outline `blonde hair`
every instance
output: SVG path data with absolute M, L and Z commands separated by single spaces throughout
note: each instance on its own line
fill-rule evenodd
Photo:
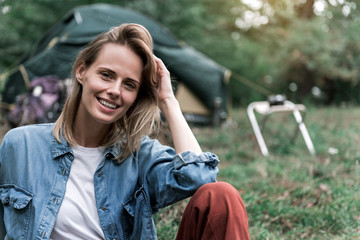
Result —
M 55 124 L 53 132 L 56 139 L 60 142 L 60 136 L 64 137 L 67 142 L 71 145 L 78 145 L 73 134 L 73 128 L 82 93 L 82 86 L 76 79 L 76 71 L 82 63 L 86 68 L 90 67 L 96 60 L 100 51 L 106 43 L 111 43 L 119 44 L 128 47 L 141 58 L 143 65 L 141 84 L 136 100 L 124 116 L 116 122 L 112 123 L 106 138 L 102 140 L 101 146 L 110 146 L 119 143 L 123 149 L 122 153 L 116 157 L 119 163 L 140 147 L 141 139 L 144 135 L 149 135 L 156 129 L 159 116 L 157 87 L 159 83 L 156 72 L 156 63 L 153 54 L 153 48 L 152 39 L 149 33 L 143 26 L 136 24 L 123 24 L 114 28 L 109 31 L 98 36 L 83 50 L 79 54 L 73 65 L 72 72 L 72 77 L 73 85 L 65 104 L 62 112 Z

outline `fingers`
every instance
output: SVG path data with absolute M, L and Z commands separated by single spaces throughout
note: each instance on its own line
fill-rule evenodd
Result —
M 154 55 L 154 58 L 156 62 L 156 65 L 157 75 L 160 82 L 158 88 L 160 101 L 162 99 L 166 99 L 173 96 L 172 84 L 171 83 L 170 73 L 166 67 L 162 60 Z
M 154 55 L 155 60 L 157 67 L 158 74 L 159 72 L 161 76 L 166 73 L 167 74 L 169 74 L 169 72 L 162 60 Z

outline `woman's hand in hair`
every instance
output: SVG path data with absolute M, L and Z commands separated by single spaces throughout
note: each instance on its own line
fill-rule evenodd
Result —
M 168 102 L 168 101 L 172 102 L 176 99 L 173 92 L 171 82 L 170 73 L 164 64 L 162 60 L 156 57 L 155 58 L 157 71 L 157 75 L 159 79 L 159 86 L 158 90 L 159 104 L 160 109 L 162 110 L 162 106 Z
M 192 151 L 198 153 L 202 152 L 200 147 L 196 139 L 186 121 L 181 111 L 180 106 L 173 92 L 171 82 L 170 74 L 163 62 L 159 58 L 155 57 L 155 59 L 157 66 L 157 74 L 160 81 L 158 92 L 159 100 L 159 107 L 161 111 L 165 117 L 169 125 L 172 134 L 174 146 L 177 153 L 188 151 Z

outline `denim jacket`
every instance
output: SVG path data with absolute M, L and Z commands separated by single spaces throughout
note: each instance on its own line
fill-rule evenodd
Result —
M 155 226 L 152 216 L 158 209 L 190 196 L 203 184 L 216 181 L 218 157 L 210 153 L 203 153 L 198 155 L 192 152 L 186 152 L 176 155 L 173 148 L 162 145 L 157 141 L 144 136 L 139 150 L 118 165 L 113 159 L 120 154 L 121 148 L 116 146 L 106 148 L 103 161 L 99 165 L 94 176 L 94 184 L 96 203 L 101 226 L 106 239 L 157 239 Z M 64 139 L 60 144 L 52 134 L 53 124 L 42 124 L 16 128 L 9 131 L 4 138 L 0 148 L 0 240 L 32 240 L 49 239 L 56 220 L 56 217 L 64 197 L 66 184 L 68 179 L 74 154 L 68 143 Z

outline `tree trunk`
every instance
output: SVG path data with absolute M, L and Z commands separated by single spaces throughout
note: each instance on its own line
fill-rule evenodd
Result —
M 299 17 L 305 19 L 309 19 L 313 17 L 314 15 L 313 7 L 314 5 L 314 0 L 306 0 L 306 2 L 305 3 L 298 6 L 297 8 L 297 12 Z

